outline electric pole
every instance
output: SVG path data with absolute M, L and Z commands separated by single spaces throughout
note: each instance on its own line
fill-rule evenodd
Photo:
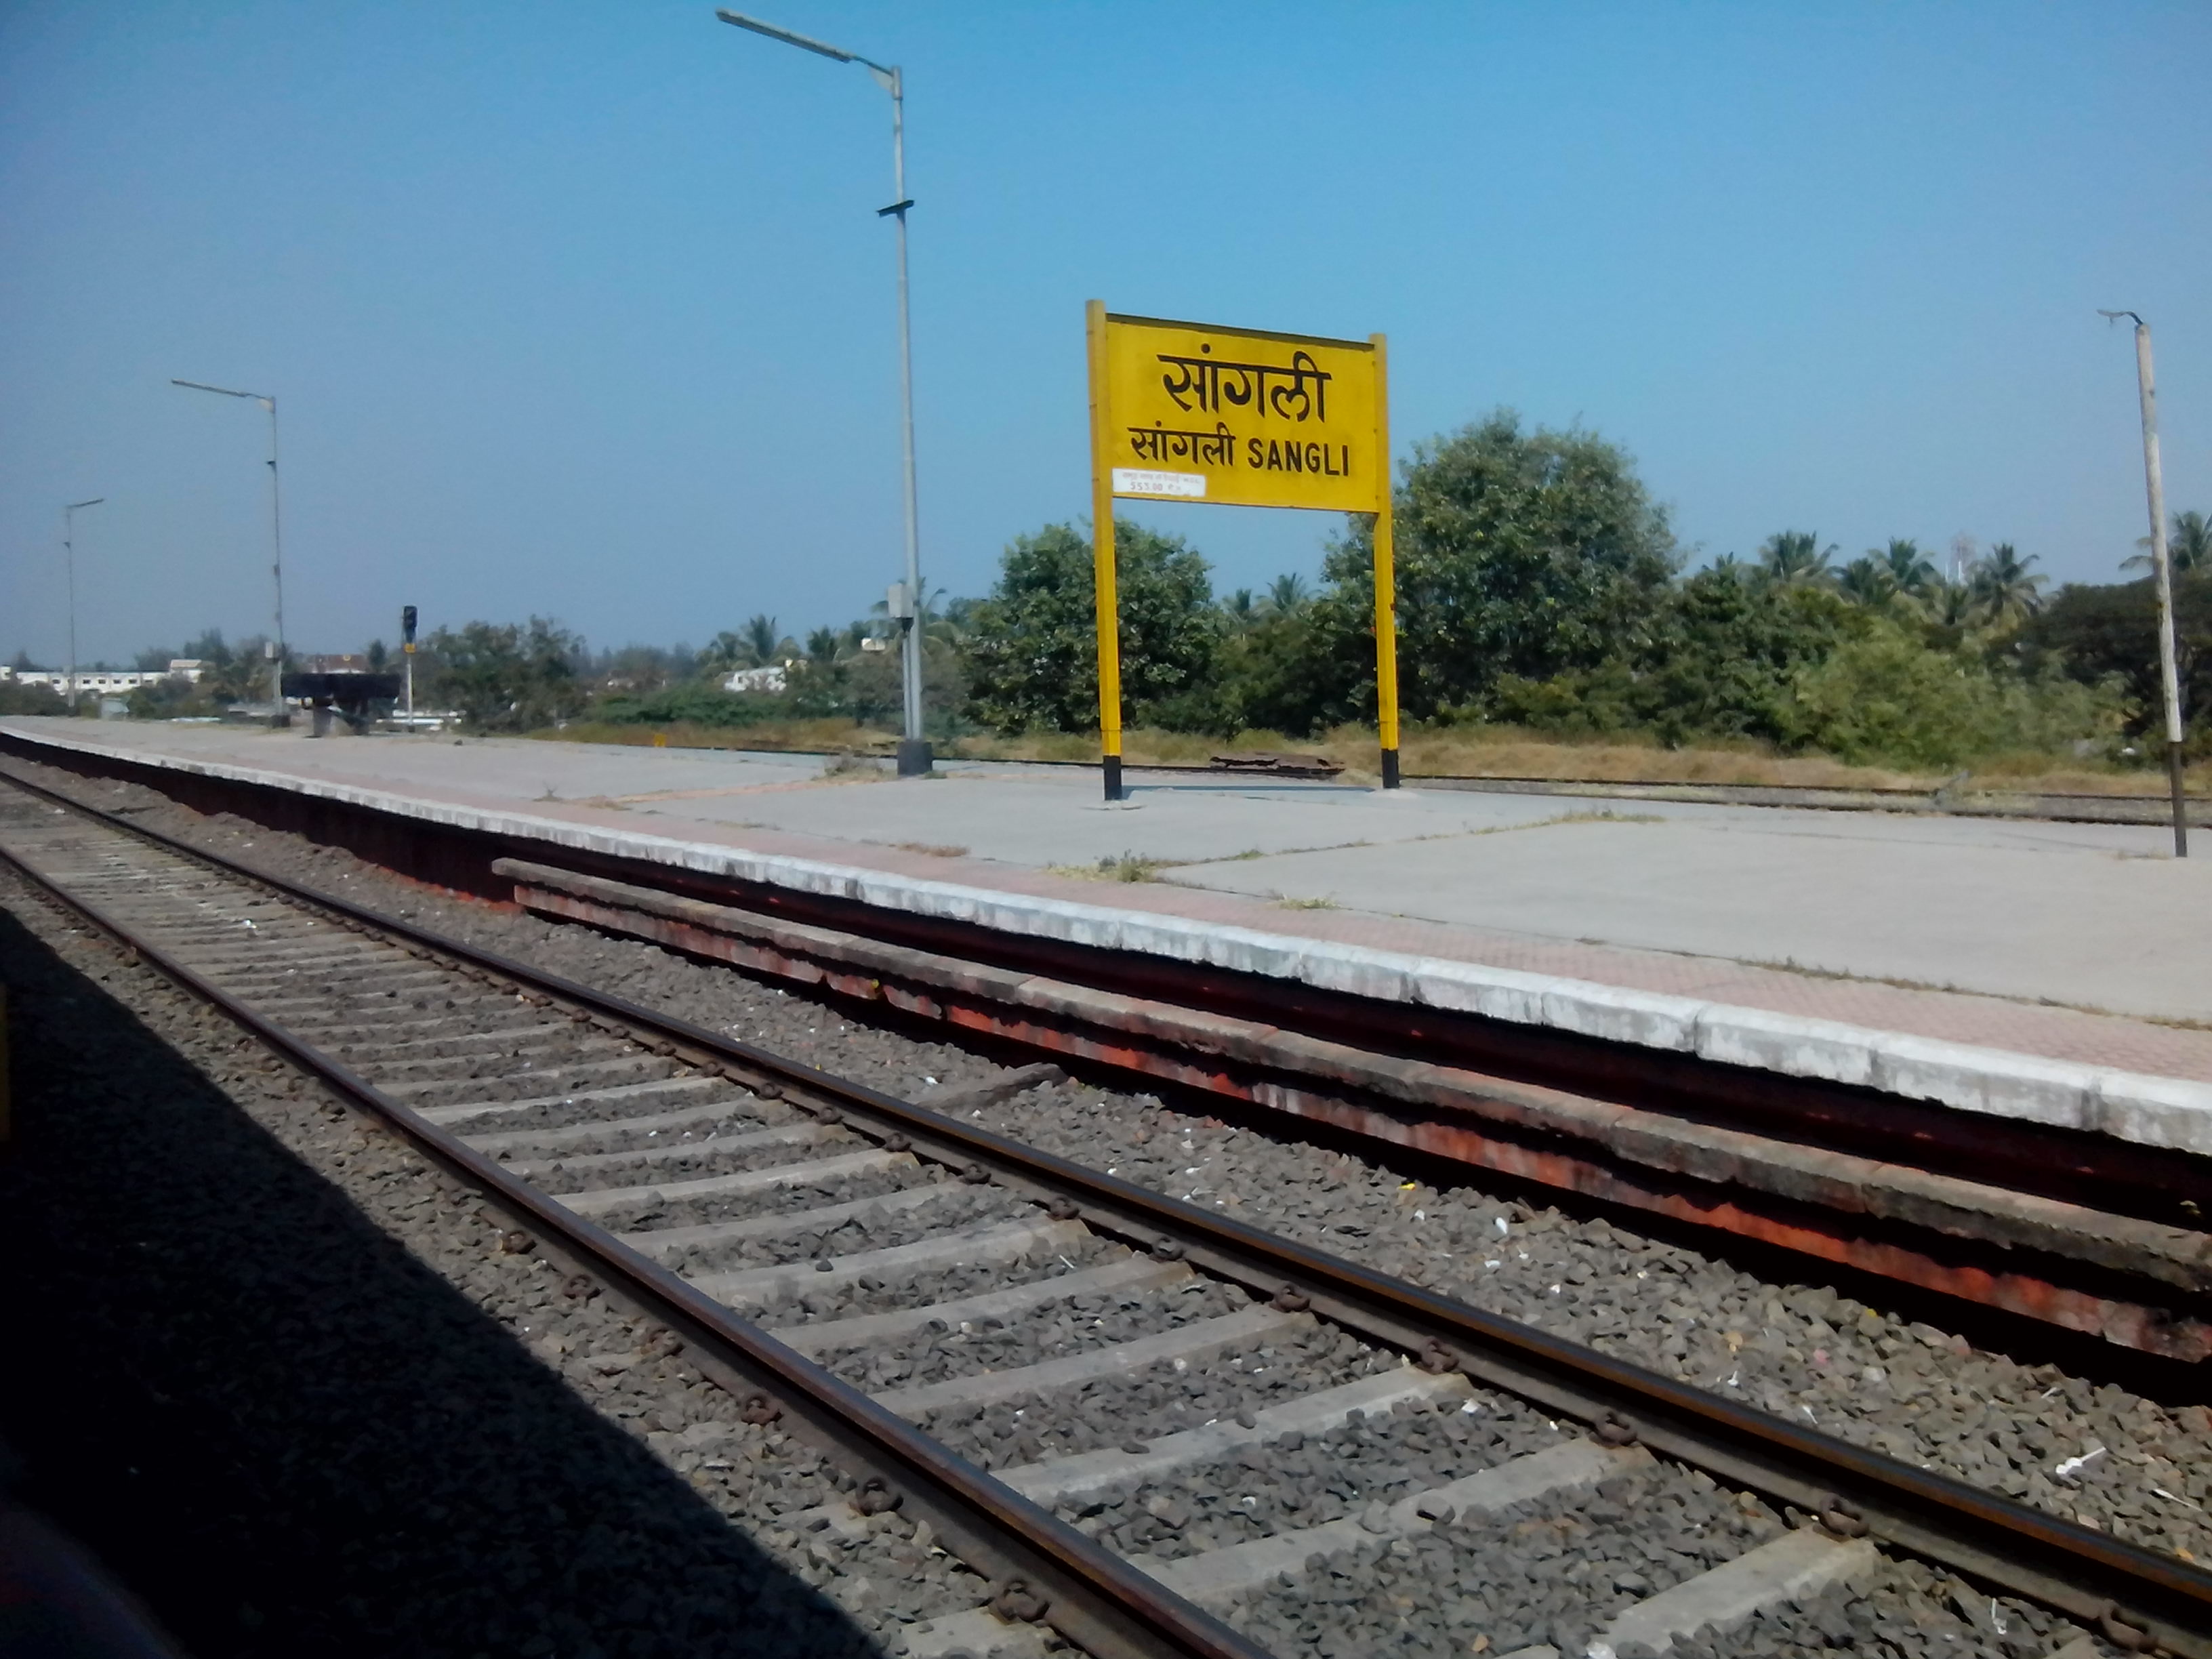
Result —
M 2100 311 L 2111 321 L 2124 317 L 2133 320 L 2139 385 L 2139 397 L 2150 532 L 2175 857 L 2188 856 L 2183 763 L 2184 732 L 2180 708 L 2170 556 L 2166 523 L 2157 424 L 2151 337 L 2148 324 L 2133 311 Z

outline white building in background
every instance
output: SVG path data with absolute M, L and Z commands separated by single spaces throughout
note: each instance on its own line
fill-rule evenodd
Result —
M 787 672 L 785 665 L 774 665 L 733 671 L 726 677 L 721 684 L 723 690 L 729 692 L 782 692 L 786 688 Z
M 78 693 L 121 694 L 173 679 L 198 684 L 208 667 L 204 659 L 173 659 L 165 671 L 143 671 L 78 670 L 75 677 Z M 15 670 L 0 665 L 0 681 L 19 684 L 50 686 L 58 692 L 65 692 L 70 676 L 66 670 Z

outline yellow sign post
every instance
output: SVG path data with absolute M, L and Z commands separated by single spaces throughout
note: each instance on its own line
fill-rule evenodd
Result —
M 1374 514 L 1375 631 L 1383 787 L 1398 787 L 1399 767 L 1385 339 L 1378 334 L 1362 343 L 1109 314 L 1096 300 L 1087 305 L 1092 454 L 1096 594 L 1103 763 L 1107 799 L 1121 798 L 1121 732 L 1112 502 L 1116 497 Z

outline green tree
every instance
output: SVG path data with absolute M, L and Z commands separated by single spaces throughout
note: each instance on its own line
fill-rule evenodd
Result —
M 2001 626 L 2018 623 L 2039 610 L 2043 603 L 2039 591 L 2049 579 L 2029 569 L 2038 560 L 2032 556 L 2023 559 L 2010 543 L 1996 543 L 1974 568 L 1968 582 L 1986 620 Z
M 2139 733 L 2155 729 L 2162 720 L 2163 690 L 2157 637 L 2155 596 L 2150 579 L 2121 584 L 2069 584 L 2061 588 L 2023 628 L 2018 642 L 2022 661 L 2032 670 L 2047 668 L 2090 684 L 2114 678 L 2124 687 L 2129 708 L 2129 730 Z M 2212 567 L 2200 567 L 2176 575 L 2174 587 L 2178 677 L 2185 719 L 2197 724 L 2212 702 Z
M 577 714 L 585 702 L 575 665 L 582 652 L 582 641 L 554 621 L 532 616 L 524 626 L 470 622 L 458 630 L 440 628 L 427 641 L 431 698 L 459 710 L 472 728 L 489 731 L 527 731 Z
M 1838 592 L 1853 603 L 1871 610 L 1887 609 L 1903 592 L 1888 562 L 1870 552 L 1848 563 L 1837 576 L 1836 586 Z
M 233 647 L 219 629 L 210 629 L 195 637 L 186 640 L 177 654 L 185 659 L 199 660 L 205 665 L 196 690 L 212 709 L 234 702 L 266 698 L 269 681 L 264 637 L 253 635 Z
M 1912 539 L 1892 538 L 1880 557 L 1899 592 L 1914 598 L 1924 593 L 1938 577 L 1934 565 Z
M 600 653 L 586 665 L 580 665 L 580 672 L 587 673 L 590 683 L 606 690 L 638 695 L 647 694 L 690 678 L 696 671 L 696 659 L 686 645 L 667 647 L 634 643 Z
M 1759 550 L 1759 570 L 1769 582 L 1778 586 L 1826 585 L 1835 578 L 1830 562 L 1837 549 L 1832 544 L 1824 549 L 1820 546 L 1816 532 L 1784 531 L 1771 536 Z
M 2171 568 L 2175 574 L 2195 569 L 2212 569 L 2212 521 L 2203 513 L 2192 510 L 2173 513 L 2169 524 L 2168 553 Z M 2136 544 L 2145 550 L 2122 562 L 2122 568 L 2147 568 L 2152 563 L 2149 537 L 2139 538 Z
M 1072 525 L 1055 524 L 1016 539 L 1002 555 L 1000 575 L 988 598 L 976 605 L 962 650 L 969 678 L 969 709 L 975 720 L 1002 733 L 1036 729 L 1081 732 L 1097 727 L 1097 690 L 1091 546 L 1086 535 Z M 1165 720 L 1190 725 L 1204 701 L 1223 629 L 1221 614 L 1212 605 L 1207 563 L 1181 538 L 1117 520 L 1115 525 L 1120 618 L 1120 656 L 1125 716 L 1132 723 Z
M 2212 570 L 2212 523 L 2203 512 L 2190 510 L 2173 514 L 2169 539 L 2169 559 L 2175 570 Z
M 750 665 L 768 665 L 781 659 L 782 638 L 778 629 L 776 618 L 757 612 L 745 623 L 740 633 L 744 651 Z
M 0 680 L 0 714 L 60 715 L 69 713 L 67 702 L 60 693 L 44 684 L 25 684 L 12 680 Z M 27 666 L 19 652 L 18 666 Z
M 1594 665 L 1635 638 L 1669 585 L 1676 550 L 1664 509 L 1652 502 L 1623 450 L 1583 430 L 1523 429 L 1518 415 L 1504 409 L 1455 434 L 1418 445 L 1394 494 L 1401 702 L 1408 718 L 1431 719 L 1448 710 L 1486 712 L 1503 677 L 1536 681 Z M 1311 606 L 1316 647 L 1308 670 L 1310 694 L 1324 720 L 1372 715 L 1375 699 L 1371 611 L 1372 520 L 1358 514 L 1327 554 L 1324 592 Z
M 1297 573 L 1289 573 L 1276 578 L 1269 586 L 1264 602 L 1266 609 L 1276 615 L 1294 616 L 1303 611 L 1311 601 L 1312 594 L 1304 577 Z
M 746 641 L 738 633 L 726 629 L 718 633 L 700 653 L 698 661 L 700 672 L 704 675 L 719 676 L 750 664 Z
M 1672 744 L 1701 738 L 1753 738 L 1790 748 L 1803 740 L 1802 721 L 1795 695 L 1799 676 L 1869 623 L 1866 616 L 1834 591 L 1808 586 L 1771 588 L 1753 569 L 1726 559 L 1690 575 L 1660 599 L 1645 629 L 1621 651 L 1595 666 L 1545 681 L 1509 680 L 1499 688 L 1499 717 L 1542 729 L 1582 733 L 1647 729 Z
M 1935 641 L 1954 648 L 1977 632 L 1987 617 L 1979 593 L 1971 580 L 1952 582 L 1939 575 L 1930 579 L 1917 597 L 1917 614 Z
M 1329 693 L 1330 679 L 1316 676 L 1316 665 L 1328 663 L 1333 644 L 1316 625 L 1316 612 L 1309 605 L 1291 611 L 1262 610 L 1247 625 L 1229 634 L 1219 647 L 1214 686 L 1204 710 L 1206 728 L 1228 736 L 1255 728 L 1303 736 L 1338 716 Z M 1367 641 L 1354 635 L 1355 645 Z

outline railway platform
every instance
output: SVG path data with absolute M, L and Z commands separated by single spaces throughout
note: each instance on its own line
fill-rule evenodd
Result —
M 338 739 L 217 726 L 15 719 L 0 722 L 7 737 L 213 781 L 241 781 L 392 814 L 861 899 L 894 909 L 1443 1006 L 1848 1083 L 2159 1145 L 2212 1148 L 2212 860 L 2173 861 L 2158 828 L 1432 791 L 1131 770 L 1127 802 L 1103 805 L 1089 769 L 956 762 L 934 780 L 898 781 L 826 767 L 822 757 L 423 736 Z

